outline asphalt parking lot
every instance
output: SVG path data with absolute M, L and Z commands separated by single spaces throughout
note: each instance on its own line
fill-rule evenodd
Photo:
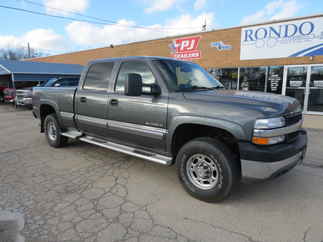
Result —
M 274 180 L 259 184 L 240 184 L 229 199 L 219 204 L 210 204 L 199 201 L 186 194 L 177 179 L 175 167 L 166 167 L 90 145 L 78 142 L 73 142 L 65 148 L 53 149 L 47 145 L 44 135 L 39 133 L 39 127 L 29 110 L 16 111 L 10 106 L 0 105 L 0 210 L 12 211 L 23 214 L 25 223 L 22 234 L 27 241 L 89 241 L 93 242 L 112 241 L 241 241 L 323 242 L 323 131 L 309 130 L 309 143 L 308 153 L 304 164 L 285 175 Z

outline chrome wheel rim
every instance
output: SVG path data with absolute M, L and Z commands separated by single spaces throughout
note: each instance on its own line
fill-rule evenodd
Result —
M 219 178 L 219 170 L 215 160 L 209 156 L 202 154 L 193 154 L 188 160 L 186 169 L 189 180 L 197 187 L 203 190 L 207 190 L 213 188 L 217 185 Z
M 53 141 L 56 141 L 57 137 L 57 130 L 55 125 L 53 121 L 49 121 L 47 124 L 47 131 L 49 139 Z

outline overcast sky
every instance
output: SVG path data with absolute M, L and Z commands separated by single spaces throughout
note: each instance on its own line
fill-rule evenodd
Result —
M 206 22 L 208 30 L 266 21 L 274 19 L 279 19 L 323 13 L 323 5 L 322 0 L 274 0 L 270 1 L 260 0 L 132 0 L 30 0 L 0 0 L 0 5 L 24 9 L 71 18 L 75 18 L 100 22 L 99 24 L 60 19 L 0 8 L 1 23 L 0 34 L 0 48 L 27 46 L 28 41 L 33 48 L 40 49 L 48 53 L 55 54 L 86 49 L 131 42 L 200 31 L 204 22 Z M 100 20 L 86 18 L 77 14 L 99 18 Z M 112 24 L 103 23 L 103 20 L 111 21 Z M 136 28 L 141 25 L 145 28 Z

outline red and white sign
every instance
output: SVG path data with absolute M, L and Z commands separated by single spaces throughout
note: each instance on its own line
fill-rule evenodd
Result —
M 173 40 L 173 42 L 170 46 L 173 57 L 177 59 L 187 60 L 188 59 L 197 59 L 201 58 L 201 52 L 198 48 L 199 42 L 201 38 L 201 36 L 192 36 L 194 37 L 189 37 L 181 38 Z

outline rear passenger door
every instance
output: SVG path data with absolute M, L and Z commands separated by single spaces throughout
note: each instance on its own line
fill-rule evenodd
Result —
M 112 69 L 113 71 L 114 63 L 112 62 L 106 62 L 104 63 L 95 63 L 90 66 L 85 77 L 83 82 L 77 92 L 75 100 L 76 100 L 76 116 L 77 124 L 80 130 L 87 134 L 95 136 L 103 137 L 106 135 L 107 123 L 108 103 L 109 101 L 108 92 L 108 86 L 111 79 Z
M 162 152 L 165 150 L 165 138 L 167 131 L 166 126 L 168 95 L 162 92 L 161 95 L 156 96 L 149 94 L 143 94 L 135 97 L 131 96 L 127 96 L 124 94 L 125 86 L 125 81 L 129 73 L 134 73 L 139 74 L 142 78 L 143 85 L 158 84 L 156 76 L 153 72 L 148 62 L 140 60 L 134 60 L 122 62 L 117 76 L 114 91 L 110 94 L 109 113 L 109 137 L 121 142 L 129 145 Z

